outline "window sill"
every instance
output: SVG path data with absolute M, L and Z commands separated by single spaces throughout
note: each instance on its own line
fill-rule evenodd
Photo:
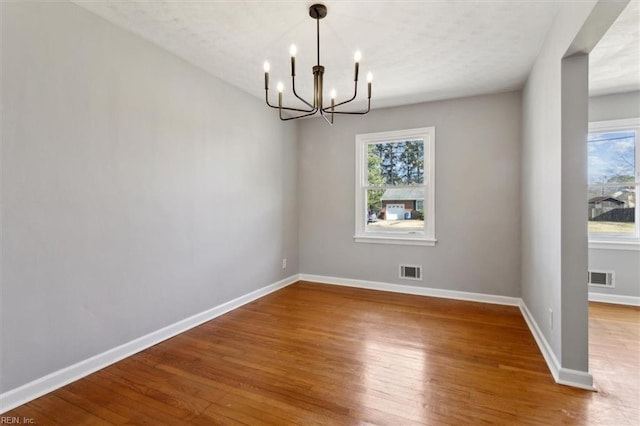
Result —
M 395 245 L 427 246 L 435 246 L 437 241 L 435 238 L 415 238 L 398 236 L 376 235 L 357 235 L 353 237 L 355 242 L 360 243 L 386 244 Z
M 617 250 L 621 250 L 640 251 L 640 241 L 634 240 L 635 241 L 603 240 L 589 240 L 588 245 L 588 249 L 598 249 Z

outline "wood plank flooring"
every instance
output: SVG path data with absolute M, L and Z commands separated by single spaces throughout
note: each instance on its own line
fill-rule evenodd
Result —
M 420 425 L 503 424 L 536 425 L 574 424 L 605 425 L 639 425 L 640 417 L 640 309 L 597 304 L 591 305 L 591 366 L 600 392 L 590 392 L 555 384 L 518 308 L 298 282 L 38 399 L 3 415 L 32 418 L 38 425 L 101 425 L 105 424 L 194 425 Z

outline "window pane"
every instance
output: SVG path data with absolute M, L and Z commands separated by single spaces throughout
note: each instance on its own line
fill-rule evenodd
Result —
M 424 183 L 424 144 L 422 140 L 414 140 L 410 141 L 377 143 L 368 145 L 368 186 L 389 185 L 396 185 L 400 184 L 407 185 Z
M 384 232 L 405 233 L 420 232 L 424 231 L 424 210 L 418 208 L 420 204 L 424 205 L 424 187 L 406 189 L 394 188 L 383 190 L 367 190 L 367 201 L 368 209 L 366 230 L 369 232 Z
M 636 186 L 626 186 L 616 187 L 592 185 L 589 187 L 588 208 L 588 228 L 590 234 L 617 234 L 621 236 L 627 235 L 631 236 L 635 234 L 636 230 L 635 216 L 636 200 Z
M 623 131 L 617 132 L 593 133 L 589 134 L 588 144 L 589 168 L 589 184 L 610 183 L 630 183 L 635 181 L 635 174 L 636 166 L 635 161 L 636 135 L 634 131 Z

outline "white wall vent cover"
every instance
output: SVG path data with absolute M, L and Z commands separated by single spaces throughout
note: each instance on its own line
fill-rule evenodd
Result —
M 592 271 L 594 270 L 588 272 L 588 283 L 590 286 L 607 287 L 611 288 L 615 287 L 614 282 L 614 271 Z
M 400 272 L 399 277 L 403 279 L 422 280 L 421 266 L 411 265 L 400 265 Z

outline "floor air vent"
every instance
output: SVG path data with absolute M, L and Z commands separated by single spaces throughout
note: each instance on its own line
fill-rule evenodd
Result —
M 422 280 L 421 266 L 409 265 L 400 265 L 400 278 L 407 279 L 418 280 Z
M 588 276 L 588 283 L 590 286 L 607 287 L 614 287 L 614 275 L 612 271 L 589 271 Z

